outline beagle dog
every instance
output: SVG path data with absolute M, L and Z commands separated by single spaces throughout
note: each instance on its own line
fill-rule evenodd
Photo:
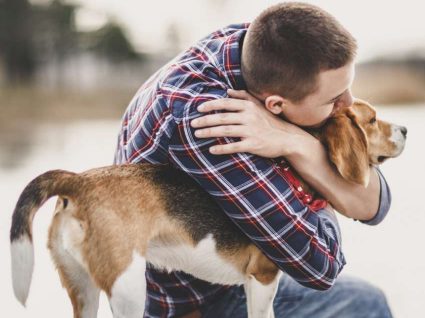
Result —
M 106 292 L 115 318 L 121 317 L 130 318 L 143 316 L 146 291 L 145 270 L 147 261 L 157 268 L 169 271 L 181 270 L 201 279 L 217 284 L 245 284 L 248 307 L 248 318 L 274 317 L 272 305 L 280 274 L 276 265 L 259 250 L 225 215 L 213 199 L 186 174 L 167 165 L 131 164 L 93 169 L 79 174 L 60 170 L 49 171 L 37 177 L 27 185 L 20 197 L 14 210 L 10 236 L 11 243 L 13 288 L 16 297 L 24 305 L 28 295 L 33 269 L 32 221 L 39 207 L 50 197 L 59 196 L 49 233 L 48 246 L 58 270 L 61 281 L 71 299 L 75 318 L 97 317 L 100 290 Z M 327 146 L 330 159 L 345 179 L 364 185 L 368 184 L 370 165 L 378 165 L 386 159 L 398 156 L 403 150 L 407 132 L 406 128 L 378 120 L 374 109 L 368 103 L 358 100 L 352 106 L 341 110 L 318 131 L 313 133 Z

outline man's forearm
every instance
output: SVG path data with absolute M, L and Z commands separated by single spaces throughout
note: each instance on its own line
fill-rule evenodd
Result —
M 306 182 L 330 201 L 337 211 L 346 216 L 354 219 L 363 220 L 369 220 L 373 218 L 378 210 L 380 191 L 380 183 L 378 175 L 374 168 L 370 168 L 370 180 L 367 187 L 357 184 L 352 183 L 342 178 L 328 159 L 326 152 L 322 144 L 317 140 L 312 137 L 303 139 L 293 153 L 286 157 L 294 168 Z

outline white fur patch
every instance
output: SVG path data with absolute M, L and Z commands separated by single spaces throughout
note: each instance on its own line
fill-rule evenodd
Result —
M 65 250 L 63 248 L 59 251 L 57 251 L 61 256 L 61 264 L 65 269 L 68 276 L 71 280 L 72 287 L 78 292 L 78 299 L 82 306 L 81 311 L 81 318 L 96 318 L 99 305 L 99 297 L 100 291 L 93 281 L 91 277 L 76 259 L 72 256 Z
M 70 280 L 73 287 L 78 293 L 78 299 L 82 306 L 81 311 L 81 318 L 96 318 L 99 305 L 99 297 L 100 291 L 87 271 L 87 266 L 83 260 L 81 250 L 80 252 L 81 243 L 84 237 L 84 233 L 76 219 L 65 215 L 61 220 L 59 227 L 59 234 L 56 239 L 52 243 L 52 251 L 57 259 L 66 272 L 68 279 Z
M 148 247 L 146 257 L 147 261 L 155 266 L 155 267 L 169 271 L 181 270 L 194 276 L 212 283 L 225 284 L 240 284 L 244 282 L 245 278 L 243 274 L 232 264 L 223 259 L 217 252 L 216 247 L 216 242 L 210 233 L 209 235 L 200 241 L 195 247 L 185 244 L 170 245 L 169 243 L 158 241 L 151 241 Z
M 145 277 L 146 261 L 139 253 L 133 251 L 133 257 L 132 261 L 124 272 L 117 278 L 112 287 L 111 292 L 110 303 L 113 313 L 114 318 L 138 318 L 143 317 L 146 294 L 146 281 Z
M 61 247 L 66 252 L 73 256 L 74 259 L 82 266 L 86 269 L 89 269 L 82 255 L 81 250 L 81 244 L 83 243 L 85 235 L 84 231 L 81 227 L 79 221 L 71 216 L 66 216 L 62 218 L 62 223 L 60 227 L 61 235 Z
M 396 145 L 397 153 L 396 155 L 400 154 L 403 150 L 404 148 L 406 139 L 401 130 L 401 127 L 397 125 L 391 125 L 391 135 L 389 140 L 391 141 Z
M 279 271 L 274 280 L 268 285 L 263 285 L 252 276 L 247 279 L 244 286 L 246 294 L 247 300 L 248 318 L 274 318 L 273 301 L 277 291 L 280 278 L 282 272 Z
M 27 235 L 23 235 L 17 240 L 11 241 L 11 256 L 12 278 L 13 288 L 15 296 L 24 307 L 29 293 L 34 265 L 34 254 L 33 245 L 30 239 Z

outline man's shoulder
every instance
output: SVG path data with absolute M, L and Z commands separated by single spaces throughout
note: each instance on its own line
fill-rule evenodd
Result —
M 231 24 L 224 27 L 216 30 L 212 32 L 200 40 L 198 43 L 201 43 L 205 41 L 218 40 L 224 40 L 224 41 L 230 36 L 237 32 L 246 32 L 249 26 L 249 23 L 240 23 L 238 24 Z
M 200 40 L 188 49 L 175 58 L 167 67 L 161 80 L 160 87 L 161 93 L 164 99 L 171 108 L 176 119 L 184 117 L 184 111 L 203 100 L 209 100 L 226 96 L 226 90 L 229 86 L 228 80 L 226 76 L 223 58 L 223 51 L 226 46 L 226 42 L 229 37 L 237 31 L 242 29 L 243 25 L 231 25 L 213 32 Z
M 156 100 L 153 106 L 159 103 L 172 111 L 173 116 L 177 119 L 181 119 L 184 114 L 184 109 L 193 108 L 198 104 L 203 101 L 219 98 L 227 96 L 226 89 L 232 86 L 224 65 L 223 52 L 234 42 L 237 35 L 246 32 L 248 24 L 244 24 L 233 24 L 215 31 L 211 33 L 180 54 L 164 66 L 156 73 L 142 86 L 137 95 L 139 97 L 145 97 L 149 100 Z
M 179 55 L 172 61 L 168 65 L 167 70 L 164 74 L 163 82 L 166 84 L 179 85 L 182 89 L 194 81 L 182 81 L 180 76 L 187 74 L 195 74 L 196 78 L 205 82 L 208 82 L 216 80 L 225 73 L 223 54 L 225 50 L 240 38 L 240 34 L 245 33 L 249 24 L 244 23 L 242 24 L 233 24 L 217 30 L 209 34 L 197 42 Z

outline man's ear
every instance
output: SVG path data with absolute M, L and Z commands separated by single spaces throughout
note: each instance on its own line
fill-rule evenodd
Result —
M 286 100 L 282 97 L 278 95 L 270 95 L 272 96 L 268 96 L 265 100 L 265 105 L 266 109 L 273 113 L 273 114 L 277 115 L 281 113 L 286 102 Z
M 357 122 L 355 114 L 351 109 L 347 109 L 347 111 L 329 119 L 325 126 L 323 127 L 319 137 L 328 150 L 329 159 L 332 161 L 343 178 L 349 181 L 360 184 L 366 187 L 369 183 L 370 172 L 369 169 L 369 160 L 366 134 Z

